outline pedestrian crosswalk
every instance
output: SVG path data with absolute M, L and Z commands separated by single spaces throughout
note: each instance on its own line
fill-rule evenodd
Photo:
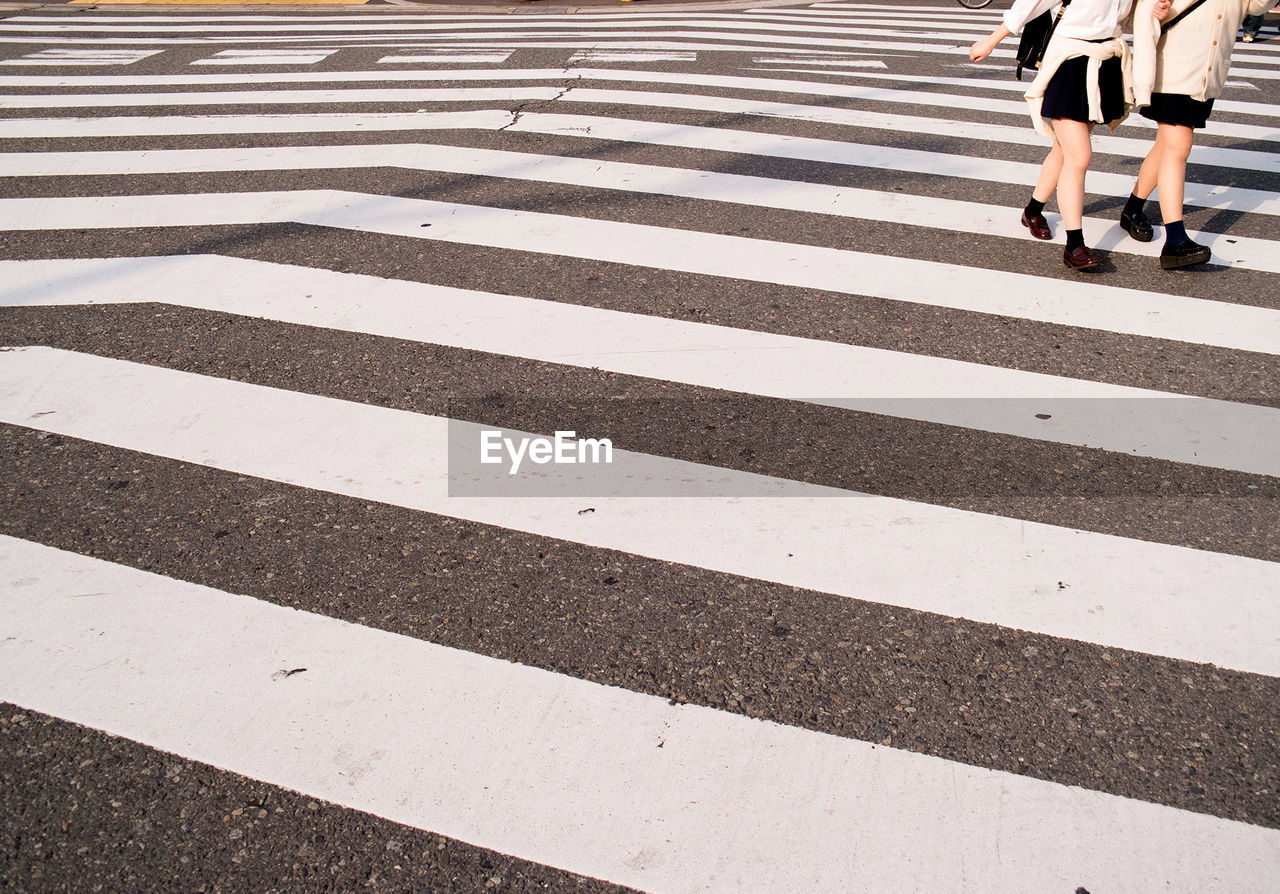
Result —
M 1280 866 L 1280 289 L 1275 217 L 1280 211 L 1280 52 L 1260 42 L 1243 51 L 1187 170 L 1187 223 L 1214 252 L 1208 269 L 1168 274 L 1114 223 L 1153 131 L 1141 118 L 1095 138 L 1084 233 L 1108 258 L 1100 275 L 1074 274 L 1017 222 L 1044 153 L 999 56 L 974 69 L 965 49 L 1000 13 L 930 5 L 824 3 L 783 8 L 556 13 L 137 14 L 49 10 L 0 19 L 0 415 L 10 499 L 0 540 L 0 763 L 36 787 L 0 794 L 7 815 L 23 817 L 6 884 L 62 878 L 117 888 L 417 888 L 693 891 L 1268 891 Z M 568 431 L 613 444 L 607 466 L 530 463 L 519 477 L 475 459 L 484 431 L 525 439 Z M 52 808 L 106 782 L 117 815 L 86 823 Z M 196 864 L 163 857 L 177 833 L 201 848 Z M 436 849 L 475 856 L 475 876 L 441 862 Z M 244 782 L 261 787 L 248 815 L 231 800 Z M 112 868 L 139 846 L 157 855 L 146 867 Z M 158 753 L 171 761 L 159 786 L 147 764 Z

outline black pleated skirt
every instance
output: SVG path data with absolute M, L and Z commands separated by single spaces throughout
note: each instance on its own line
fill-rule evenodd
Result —
M 1041 109 L 1041 117 L 1049 119 L 1068 119 L 1088 123 L 1090 119 L 1088 104 L 1087 84 L 1089 57 L 1077 56 L 1064 61 L 1059 67 L 1046 87 Z M 1103 60 L 1099 68 L 1100 105 L 1104 120 L 1109 121 L 1121 118 L 1125 113 L 1123 69 L 1119 56 Z
M 1198 101 L 1186 94 L 1152 93 L 1151 104 L 1139 110 L 1142 116 L 1158 123 L 1180 125 L 1196 129 L 1205 128 L 1213 106 L 1213 100 Z

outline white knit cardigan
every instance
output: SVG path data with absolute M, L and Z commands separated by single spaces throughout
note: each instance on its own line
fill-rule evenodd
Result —
M 1276 0 L 1208 0 L 1169 31 L 1162 40 L 1162 22 L 1152 16 L 1154 0 L 1138 0 L 1135 5 L 1133 20 L 1133 76 L 1137 105 L 1149 106 L 1152 92 L 1183 94 L 1200 101 L 1218 97 L 1226 80 L 1238 29 L 1245 14 L 1259 15 L 1276 5 Z M 1170 22 L 1181 12 L 1189 8 L 1193 0 L 1176 0 L 1165 21 Z
M 1041 107 L 1047 85 L 1060 66 L 1069 59 L 1081 56 L 1088 57 L 1087 91 L 1090 120 L 1097 123 L 1106 123 L 1113 131 L 1124 121 L 1134 103 L 1131 62 L 1128 45 L 1118 36 L 1102 42 L 1094 42 L 1063 37 L 1055 33 L 1050 42 L 1038 73 L 1025 94 L 1036 131 L 1050 138 L 1054 136 L 1050 122 L 1041 116 Z M 1121 58 L 1124 84 L 1124 112 L 1119 118 L 1103 121 L 1098 76 L 1102 61 L 1114 57 Z

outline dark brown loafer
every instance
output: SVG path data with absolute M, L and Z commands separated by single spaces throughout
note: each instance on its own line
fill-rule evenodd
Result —
M 1073 249 L 1064 249 L 1063 258 L 1065 265 L 1077 270 L 1090 270 L 1096 268 L 1099 264 L 1099 260 L 1086 246 L 1080 246 Z
M 1044 216 L 1039 214 L 1028 216 L 1024 210 L 1021 219 L 1021 223 L 1029 229 L 1033 237 L 1042 240 L 1048 240 L 1052 238 L 1051 232 Z

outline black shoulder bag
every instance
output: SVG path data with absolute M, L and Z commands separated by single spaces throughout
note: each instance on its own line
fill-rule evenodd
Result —
M 1016 54 L 1017 61 L 1016 76 L 1020 81 L 1024 68 L 1038 70 L 1043 59 L 1054 30 L 1071 0 L 1065 0 L 1055 13 L 1048 10 L 1025 24 Z

